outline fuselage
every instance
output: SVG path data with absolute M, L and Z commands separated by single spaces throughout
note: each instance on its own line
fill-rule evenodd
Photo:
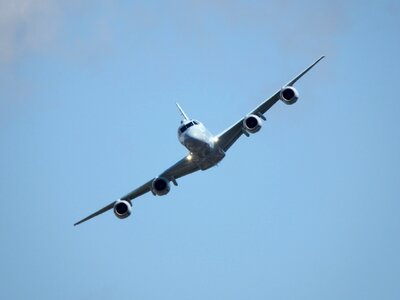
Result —
M 215 138 L 207 129 L 201 122 L 194 120 L 184 120 L 178 129 L 178 138 L 181 144 L 185 146 L 190 152 L 188 159 L 195 161 L 199 165 L 200 169 L 204 170 L 214 166 L 224 158 L 225 154 L 223 150 L 219 147 L 217 142 Z

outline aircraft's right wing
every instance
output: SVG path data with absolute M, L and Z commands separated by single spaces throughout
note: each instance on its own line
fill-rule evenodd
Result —
M 179 178 L 199 170 L 200 169 L 195 161 L 189 160 L 187 156 L 182 159 L 159 175 L 159 177 L 164 177 L 169 181 L 176 182 L 175 180 Z M 152 183 L 155 178 L 153 178 L 141 186 L 131 192 L 120 198 L 120 200 L 125 200 L 131 203 L 132 200 L 150 191 L 152 187 Z M 96 212 L 81 220 L 74 224 L 74 226 L 78 225 L 109 210 L 113 208 L 116 201 L 114 201 Z
M 158 176 L 163 177 L 170 181 L 174 181 L 174 180 L 199 170 L 198 165 L 194 161 L 190 160 L 186 156 Z M 119 199 L 130 201 L 150 191 L 152 183 L 155 178 L 154 178 L 149 181 L 133 191 L 122 197 Z
M 219 146 L 226 152 L 233 144 L 243 133 L 243 128 L 242 124 L 244 119 L 244 117 L 227 129 L 218 135 L 217 136 Z M 269 110 L 274 104 L 280 100 L 280 89 L 272 96 L 266 100 L 248 114 L 248 115 L 252 114 L 261 116 Z M 297 80 L 298 80 L 305 74 L 321 60 L 325 57 L 323 56 L 316 61 L 297 76 L 285 85 L 283 87 L 288 87 L 294 85 Z

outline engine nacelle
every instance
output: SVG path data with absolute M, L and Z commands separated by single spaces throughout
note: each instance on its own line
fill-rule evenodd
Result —
M 115 215 L 119 218 L 122 219 L 126 218 L 131 215 L 132 211 L 132 207 L 130 203 L 128 201 L 124 200 L 117 200 L 114 205 L 114 206 L 113 210 Z
M 155 194 L 159 196 L 166 195 L 170 190 L 170 186 L 169 182 L 166 178 L 160 177 L 158 177 L 153 180 L 151 189 L 152 189 L 153 194 Z
M 279 95 L 281 100 L 286 104 L 290 105 L 295 103 L 298 100 L 299 94 L 298 92 L 294 87 L 288 86 L 282 88 Z
M 258 132 L 261 128 L 262 126 L 262 122 L 261 118 L 255 115 L 249 115 L 245 117 L 243 121 L 243 127 L 247 132 L 254 133 Z

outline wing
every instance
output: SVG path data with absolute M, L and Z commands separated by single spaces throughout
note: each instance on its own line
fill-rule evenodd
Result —
M 175 180 L 179 178 L 199 170 L 200 169 L 197 164 L 193 161 L 187 159 L 187 157 L 185 157 L 159 175 L 159 176 L 163 177 L 170 181 L 176 182 Z M 125 200 L 130 202 L 134 199 L 143 195 L 151 190 L 151 186 L 154 179 L 153 178 L 141 186 L 131 192 L 120 198 L 120 200 Z M 81 220 L 74 224 L 74 226 L 78 225 L 107 211 L 113 208 L 116 201 L 114 201 L 96 212 Z
M 227 129 L 218 135 L 217 134 L 218 143 L 223 150 L 227 151 L 234 143 L 243 133 L 242 125 L 244 117 Z M 273 96 L 266 100 L 248 114 L 252 114 L 261 116 L 269 110 L 274 104 L 280 100 L 280 89 Z M 284 86 L 291 86 L 304 75 L 321 60 L 325 57 L 323 56 L 316 61 L 297 76 L 292 80 Z

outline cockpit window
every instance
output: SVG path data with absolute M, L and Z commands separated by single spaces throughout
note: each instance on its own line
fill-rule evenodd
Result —
M 199 124 L 195 121 L 194 121 L 192 122 L 191 122 L 181 127 L 179 128 L 181 129 L 179 129 L 181 133 L 183 133 L 190 127 L 194 125 L 195 125 Z

